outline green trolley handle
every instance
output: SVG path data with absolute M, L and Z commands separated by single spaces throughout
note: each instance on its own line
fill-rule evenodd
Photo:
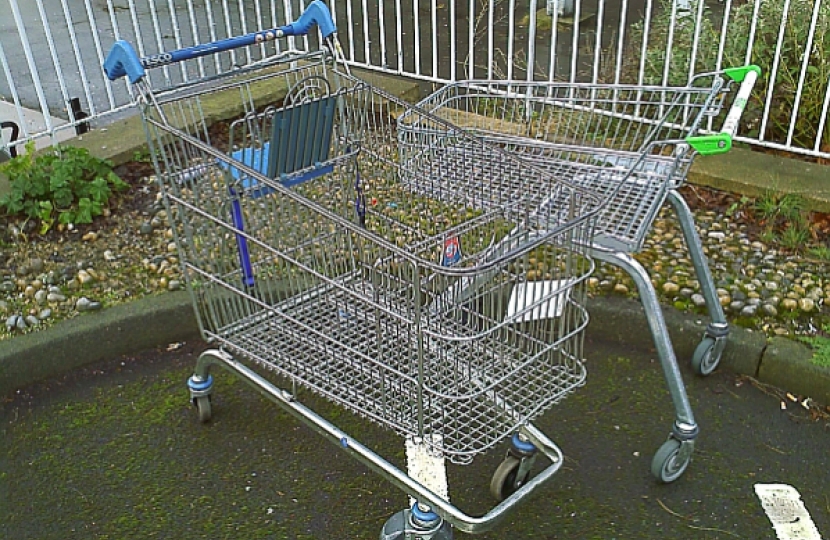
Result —
M 689 136 L 686 140 L 700 155 L 716 155 L 728 152 L 732 146 L 732 140 L 736 132 L 742 115 L 754 86 L 761 73 L 761 69 L 756 64 L 723 70 L 724 74 L 737 82 L 742 83 L 722 127 L 719 133 L 709 135 Z

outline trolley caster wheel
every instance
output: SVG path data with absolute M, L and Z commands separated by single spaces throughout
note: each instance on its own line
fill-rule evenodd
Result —
M 695 373 L 704 376 L 711 374 L 717 367 L 720 361 L 725 343 L 723 343 L 723 338 L 716 338 L 706 335 L 696 348 L 692 358 L 692 367 Z
M 693 440 L 682 442 L 670 437 L 654 455 L 651 466 L 651 472 L 660 483 L 671 483 L 680 478 L 687 468 L 691 460 L 693 445 Z
M 497 468 L 493 475 L 490 484 L 490 492 L 495 499 L 500 502 L 506 499 L 524 485 L 530 475 L 528 470 L 519 478 L 519 472 L 522 460 L 509 454 Z
M 201 396 L 193 399 L 193 402 L 197 410 L 199 421 L 201 423 L 207 423 L 211 418 L 212 414 L 211 405 L 211 401 L 210 396 Z
M 451 526 L 436 514 L 432 512 L 424 512 L 418 508 L 418 502 L 410 509 L 403 510 L 393 515 L 384 525 L 380 534 L 380 540 L 453 540 L 453 531 Z

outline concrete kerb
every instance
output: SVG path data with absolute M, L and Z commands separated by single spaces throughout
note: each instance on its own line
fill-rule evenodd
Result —
M 0 396 L 10 395 L 17 390 L 43 380 L 61 376 L 75 369 L 119 356 L 198 337 L 198 327 L 189 295 L 185 290 L 149 297 L 58 323 L 49 329 L 0 341 Z M 800 396 L 808 396 L 821 403 L 830 403 L 830 369 L 811 363 L 812 351 L 807 346 L 785 338 L 768 339 L 759 333 L 733 326 L 720 369 L 751 376 Z M 635 300 L 618 297 L 600 297 L 589 300 L 588 307 L 591 318 L 588 331 L 593 338 L 619 343 L 641 350 L 653 350 L 654 346 L 641 305 Z M 688 361 L 704 333 L 706 318 L 663 307 L 666 322 L 679 362 Z

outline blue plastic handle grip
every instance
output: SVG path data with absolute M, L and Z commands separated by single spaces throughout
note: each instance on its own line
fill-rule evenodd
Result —
M 110 80 L 116 80 L 127 75 L 131 83 L 135 84 L 145 76 L 146 70 L 233 49 L 257 44 L 288 36 L 306 35 L 315 23 L 319 28 L 324 39 L 335 33 L 337 30 L 328 7 L 322 0 L 314 0 L 305 10 L 297 21 L 284 26 L 187 48 L 140 58 L 129 42 L 120 39 L 113 45 L 103 65 L 105 73 Z

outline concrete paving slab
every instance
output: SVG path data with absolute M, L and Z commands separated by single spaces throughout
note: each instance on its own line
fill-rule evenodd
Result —
M 830 403 L 830 368 L 819 366 L 810 360 L 813 354 L 811 349 L 802 344 L 786 338 L 774 337 L 770 342 L 764 353 L 758 374 L 759 380 L 801 396 L 806 396 L 825 404 Z
M 757 197 L 769 193 L 779 194 L 790 193 L 801 195 L 807 204 L 808 209 L 830 213 L 830 166 L 817 164 L 795 159 L 791 159 L 741 148 L 734 148 L 726 154 L 714 156 L 697 156 L 689 173 L 689 179 L 692 183 L 741 194 L 751 197 Z

